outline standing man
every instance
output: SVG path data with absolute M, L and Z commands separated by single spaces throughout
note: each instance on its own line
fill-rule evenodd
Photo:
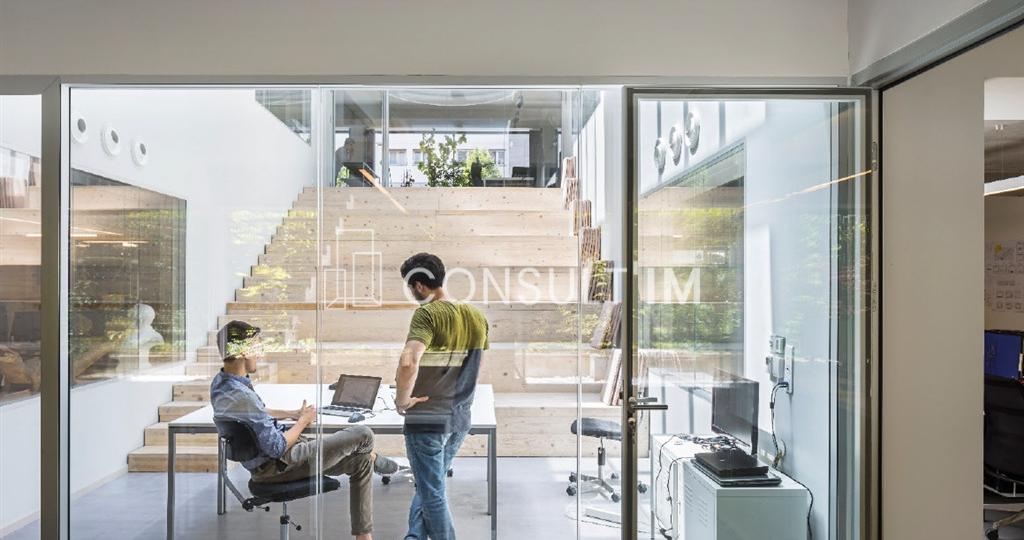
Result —
M 248 376 L 257 370 L 258 362 L 263 358 L 260 329 L 242 321 L 231 321 L 218 331 L 218 345 L 224 366 L 211 383 L 211 399 L 215 417 L 232 419 L 248 426 L 255 437 L 259 451 L 259 456 L 241 464 L 250 472 L 252 482 L 281 483 L 317 476 L 321 473 L 332 476 L 345 475 L 349 476 L 351 533 L 358 540 L 372 540 L 372 473 L 392 474 L 399 468 L 393 460 L 373 454 L 374 434 L 367 426 L 356 425 L 322 437 L 319 446 L 317 440 L 303 435 L 303 431 L 316 420 L 316 409 L 305 402 L 296 410 L 267 409 L 255 390 Z M 284 419 L 297 420 L 293 426 L 286 427 L 277 422 Z M 317 450 L 322 453 L 322 471 L 317 471 Z
M 396 374 L 396 405 L 399 413 L 405 415 L 405 438 L 407 454 L 417 487 L 410 509 L 407 540 L 455 540 L 455 534 L 445 490 L 446 472 L 471 427 L 471 408 L 483 351 L 488 348 L 488 323 L 482 313 L 473 306 L 448 300 L 444 288 L 445 268 L 438 256 L 421 252 L 404 261 L 400 271 L 413 296 L 421 305 L 413 314 L 407 339 Z

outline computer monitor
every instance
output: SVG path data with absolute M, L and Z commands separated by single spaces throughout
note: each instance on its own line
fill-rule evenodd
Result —
M 731 436 L 751 448 L 751 453 L 756 455 L 758 439 L 758 409 L 759 385 L 756 381 L 745 379 L 737 379 L 719 383 L 712 388 L 712 428 L 714 432 Z
M 1019 379 L 1021 370 L 1021 358 L 1024 351 L 1024 339 L 1020 333 L 990 330 L 985 332 L 984 347 L 985 345 L 984 366 L 985 374 L 1011 379 Z
M 334 395 L 331 404 L 337 406 L 355 407 L 373 410 L 381 382 L 381 377 L 346 375 L 341 375 L 336 385 Z

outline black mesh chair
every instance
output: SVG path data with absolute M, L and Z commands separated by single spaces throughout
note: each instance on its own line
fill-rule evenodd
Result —
M 315 476 L 290 482 L 276 483 L 262 483 L 249 481 L 248 486 L 252 497 L 245 498 L 231 483 L 227 484 L 244 509 L 250 513 L 257 508 L 270 512 L 269 503 L 282 503 L 282 513 L 279 520 L 280 526 L 280 540 L 288 540 L 291 525 L 301 531 L 301 526 L 293 521 L 288 514 L 287 502 L 316 495 L 318 486 L 321 493 L 326 493 L 339 489 L 341 482 L 328 476 Z M 234 420 L 218 417 L 214 421 L 219 435 L 225 445 L 225 457 L 229 460 L 239 462 L 250 460 L 258 456 L 259 452 L 254 434 L 246 424 Z
M 1019 381 L 990 375 L 985 376 L 984 411 L 984 482 L 986 490 L 1002 496 L 1024 501 L 1024 386 Z M 986 532 L 986 537 L 991 540 L 999 539 L 999 529 L 1024 520 L 1024 511 L 1019 511 L 994 523 Z

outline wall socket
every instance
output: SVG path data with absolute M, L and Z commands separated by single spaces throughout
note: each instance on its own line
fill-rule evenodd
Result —
M 788 383 L 786 390 L 787 394 L 793 394 L 793 376 L 795 357 L 795 350 L 793 346 L 786 344 L 786 337 L 778 335 L 771 335 L 769 341 L 770 354 L 766 359 L 766 364 L 769 374 L 771 380 L 776 383 Z

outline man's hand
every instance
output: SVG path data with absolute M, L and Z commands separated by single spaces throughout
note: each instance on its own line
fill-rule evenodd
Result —
M 314 423 L 316 418 L 316 408 L 311 405 L 307 405 L 307 402 L 304 400 L 301 407 L 297 412 L 297 421 L 308 426 Z
M 396 408 L 399 414 L 404 416 L 408 410 L 418 404 L 429 400 L 429 396 L 424 396 L 420 397 L 410 397 L 407 401 L 401 402 L 396 402 Z

